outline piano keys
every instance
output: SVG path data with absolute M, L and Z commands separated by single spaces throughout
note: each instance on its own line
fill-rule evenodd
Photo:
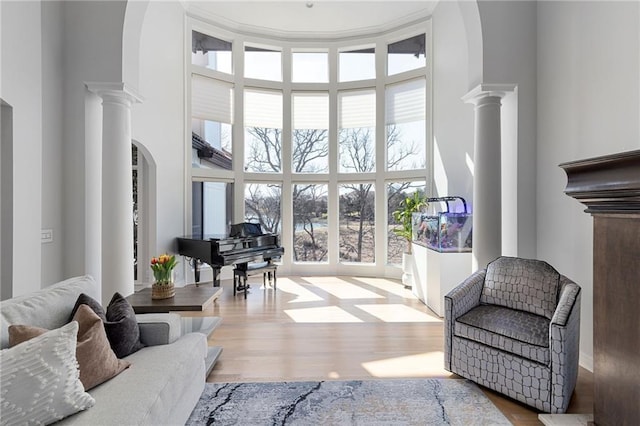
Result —
M 198 261 L 209 264 L 213 270 L 213 286 L 220 286 L 219 275 L 222 266 L 246 264 L 250 262 L 270 262 L 281 257 L 285 248 L 280 245 L 279 234 L 265 233 L 257 235 L 227 236 L 223 235 L 206 235 L 177 237 L 178 254 L 191 258 L 194 270 L 195 284 L 199 285 L 200 277 L 198 266 Z

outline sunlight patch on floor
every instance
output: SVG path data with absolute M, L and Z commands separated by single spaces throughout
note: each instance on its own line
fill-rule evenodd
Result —
M 404 377 L 440 377 L 452 374 L 444 369 L 444 353 L 440 351 L 435 351 L 414 355 L 392 358 L 362 363 L 363 368 L 369 372 L 372 376 L 381 378 Z
M 385 322 L 391 323 L 398 322 L 410 322 L 414 323 L 427 322 L 434 322 L 441 323 L 442 320 L 426 313 L 405 305 L 399 304 L 373 304 L 365 305 L 357 304 L 356 307 L 376 317 Z
M 294 303 L 311 302 L 320 301 L 324 300 L 324 299 L 293 280 L 286 278 L 279 278 L 277 284 L 277 291 L 281 291 L 283 292 L 292 294 L 297 297 L 287 303 Z
M 406 289 L 403 285 L 398 282 L 382 278 L 354 277 L 353 280 L 379 289 L 394 295 L 405 298 L 410 299 L 417 299 L 410 289 Z
M 289 309 L 284 311 L 291 319 L 298 323 L 362 323 L 362 320 L 338 307 L 334 306 L 330 306 L 328 307 L 305 308 L 299 309 Z
M 332 277 L 328 279 L 325 277 L 305 277 L 305 280 L 314 286 L 340 299 L 379 299 L 385 297 L 378 294 L 338 278 Z

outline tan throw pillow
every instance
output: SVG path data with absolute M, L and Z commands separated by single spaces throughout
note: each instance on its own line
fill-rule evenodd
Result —
M 117 358 L 108 341 L 103 322 L 100 318 L 89 306 L 82 304 L 79 307 L 73 319 L 79 323 L 78 340 L 76 351 L 76 355 L 80 368 L 80 379 L 87 390 L 92 388 L 114 377 L 131 365 L 131 363 Z
M 11 325 L 8 327 L 9 337 L 9 347 L 15 346 L 21 343 L 43 334 L 50 330 L 38 327 L 26 325 Z
M 77 338 L 76 355 L 80 372 L 80 379 L 86 391 L 114 377 L 132 364 L 127 361 L 118 359 L 111 348 L 101 319 L 89 306 L 82 304 L 78 308 L 73 318 L 79 325 Z M 16 345 L 48 331 L 48 330 L 37 327 L 22 325 L 10 325 L 9 330 L 9 336 L 10 346 Z

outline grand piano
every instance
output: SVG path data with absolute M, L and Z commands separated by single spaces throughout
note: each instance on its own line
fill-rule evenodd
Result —
M 210 265 L 213 270 L 213 286 L 220 286 L 219 276 L 220 270 L 223 266 L 232 265 L 246 269 L 248 262 L 270 262 L 281 257 L 284 252 L 284 247 L 280 246 L 279 234 L 263 233 L 259 224 L 247 223 L 231 225 L 230 235 L 192 235 L 177 238 L 178 254 L 190 258 L 194 269 L 196 287 L 200 280 L 199 261 Z

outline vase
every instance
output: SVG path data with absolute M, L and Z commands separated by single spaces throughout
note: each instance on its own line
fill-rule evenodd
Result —
M 404 251 L 402 261 L 402 272 L 403 270 L 402 278 L 402 282 L 406 289 L 411 289 L 413 285 L 413 265 L 414 263 L 412 254 L 405 252 Z
M 175 287 L 172 281 L 168 283 L 154 283 L 152 286 L 152 299 L 157 300 L 171 298 L 175 296 Z

